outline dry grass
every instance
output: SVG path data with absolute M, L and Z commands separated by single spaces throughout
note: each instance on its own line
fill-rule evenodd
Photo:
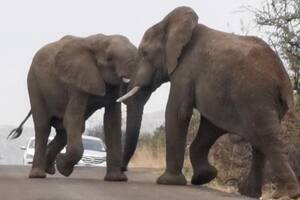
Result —
M 157 175 L 161 174 L 165 168 L 166 164 L 165 159 L 165 152 L 164 148 L 160 147 L 153 149 L 147 145 L 143 145 L 138 147 L 131 161 L 130 162 L 129 167 L 134 168 L 149 168 L 154 169 L 158 173 Z M 207 187 L 221 191 L 229 193 L 233 193 L 238 194 L 236 185 L 224 184 L 224 180 L 218 177 L 206 185 Z M 274 184 L 265 184 L 263 190 L 263 196 L 259 199 L 266 200 L 272 200 L 271 196 L 274 191 Z M 192 175 L 192 167 L 187 154 L 184 164 L 183 171 L 189 182 Z M 219 168 L 219 173 L 224 176 L 231 177 L 233 176 L 234 170 L 226 172 L 226 174 Z M 210 161 L 215 164 L 218 162 L 211 158 Z M 212 152 L 212 155 L 216 153 L 217 152 Z M 283 198 L 284 200 L 289 199 L 287 198 Z
M 158 148 L 154 150 L 149 147 L 150 146 L 144 145 L 138 147 L 131 161 L 130 162 L 129 167 L 134 168 L 151 168 L 162 172 L 165 168 L 166 164 L 165 159 L 165 150 L 162 148 Z M 207 184 L 208 187 L 222 191 L 231 193 L 236 192 L 236 188 L 235 188 L 231 186 L 226 186 L 222 184 L 217 179 Z M 187 155 L 184 163 L 183 172 L 189 181 L 191 179 L 192 173 L 192 167 L 189 159 Z
M 165 152 L 163 149 L 159 148 L 158 148 L 154 150 L 150 149 L 148 146 L 139 146 L 136 151 L 131 161 L 130 162 L 129 167 L 138 168 L 147 168 L 160 169 L 164 169 L 165 167 Z
M 159 172 L 163 172 L 166 166 L 165 155 L 165 150 L 161 148 L 157 148 L 156 150 L 152 150 L 149 146 L 139 146 L 129 164 L 129 167 L 134 168 L 150 168 L 154 169 Z M 183 172 L 189 181 L 191 179 L 192 173 L 192 167 L 189 159 L 187 157 L 184 162 Z

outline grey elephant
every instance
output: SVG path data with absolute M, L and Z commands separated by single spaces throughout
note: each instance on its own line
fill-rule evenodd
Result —
M 32 112 L 34 122 L 36 142 L 32 168 L 29 175 L 30 178 L 42 178 L 46 177 L 46 173 L 55 174 L 55 160 L 58 171 L 63 175 L 68 176 L 72 173 L 74 165 L 80 160 L 83 152 L 83 148 L 81 136 L 85 128 L 85 120 L 97 110 L 103 107 L 105 108 L 104 121 L 105 140 L 107 148 L 107 172 L 104 180 L 115 181 L 123 181 L 128 180 L 126 176 L 121 170 L 121 159 L 122 155 L 121 142 L 121 111 L 120 104 L 115 101 L 121 94 L 122 90 L 126 89 L 126 84 L 122 82 L 128 82 L 131 72 L 136 68 L 137 49 L 126 37 L 119 35 L 108 35 L 98 34 L 83 38 L 71 36 L 67 36 L 56 42 L 50 43 L 38 51 L 34 57 L 28 76 L 28 89 L 30 98 L 31 110 L 26 118 L 17 129 L 11 132 L 11 136 L 15 138 L 21 135 L 23 125 Z M 47 145 L 51 127 L 55 127 L 56 133 L 55 138 Z M 135 110 L 136 105 L 128 103 L 128 110 Z M 138 112 L 128 114 L 135 120 L 140 118 L 135 116 Z M 59 154 L 65 145 L 67 145 L 65 154 Z M 128 123 L 132 123 L 129 119 Z
M 186 181 L 182 171 L 187 130 L 193 109 L 196 108 L 201 114 L 201 123 L 196 137 L 190 147 L 190 156 L 193 168 L 193 176 L 191 182 L 196 185 L 205 184 L 216 177 L 217 171 L 208 161 L 208 153 L 210 148 L 221 135 L 227 133 L 238 135 L 251 143 L 254 152 L 251 171 L 244 185 L 243 193 L 250 196 L 261 196 L 262 172 L 265 160 L 269 161 L 274 174 L 278 181 L 278 188 L 274 195 L 275 199 L 286 195 L 292 198 L 300 197 L 299 184 L 284 152 L 284 146 L 280 136 L 282 132 L 280 122 L 288 109 L 293 109 L 293 99 L 290 81 L 282 63 L 278 57 L 266 43 L 259 38 L 248 36 L 240 36 L 218 31 L 198 23 L 198 15 L 189 7 L 179 7 L 168 14 L 164 19 L 147 30 L 144 35 L 139 47 L 140 60 L 138 69 L 131 80 L 128 93 L 117 101 L 124 101 L 137 93 L 142 88 L 152 91 L 164 82 L 171 82 L 170 91 L 166 111 L 166 138 L 167 142 L 166 169 L 163 175 L 158 178 L 157 183 L 164 184 L 185 185 Z M 124 155 L 123 168 L 125 170 L 136 144 L 132 144 L 128 147 L 128 153 Z

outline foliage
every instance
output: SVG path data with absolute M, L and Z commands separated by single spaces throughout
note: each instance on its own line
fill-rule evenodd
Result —
M 137 149 L 130 163 L 130 167 L 135 166 L 133 167 L 138 167 L 162 169 L 165 167 L 165 135 L 164 126 L 160 126 L 155 130 L 153 134 L 143 134 L 140 136 Z
M 142 135 L 140 138 L 139 144 L 140 146 L 144 146 L 152 150 L 154 158 L 155 157 L 157 157 L 159 153 L 165 149 L 165 133 L 164 126 L 161 126 L 157 128 L 151 136 L 150 134 Z
M 266 0 L 263 5 L 260 9 L 250 9 L 255 15 L 255 21 L 259 26 L 268 36 L 269 41 L 277 52 L 287 63 L 292 73 L 292 77 L 294 89 L 300 92 L 300 51 L 300 0 Z
M 86 135 L 91 136 L 97 137 L 103 139 L 101 140 L 106 141 L 104 140 L 105 138 L 104 133 L 103 126 L 99 124 L 99 125 L 94 126 L 90 128 L 87 128 L 85 132 Z

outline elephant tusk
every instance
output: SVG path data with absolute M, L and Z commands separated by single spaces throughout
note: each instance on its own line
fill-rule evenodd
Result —
M 130 79 L 126 78 L 122 78 L 122 81 L 125 83 L 129 83 L 130 81 Z
M 127 99 L 135 94 L 139 91 L 141 87 L 140 86 L 136 86 L 127 93 L 121 97 L 117 99 L 117 102 L 121 102 Z

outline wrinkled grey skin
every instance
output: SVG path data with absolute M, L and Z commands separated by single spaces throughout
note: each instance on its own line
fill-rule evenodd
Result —
M 180 185 L 186 184 L 186 180 L 182 172 L 187 131 L 193 108 L 197 109 L 201 114 L 201 123 L 197 135 L 190 148 L 190 156 L 193 168 L 192 184 L 198 185 L 206 183 L 216 177 L 217 171 L 208 161 L 208 153 L 210 148 L 219 137 L 226 132 L 238 135 L 250 142 L 253 148 L 253 158 L 251 171 L 240 189 L 243 194 L 256 197 L 261 196 L 262 176 L 262 171 L 266 160 L 270 162 L 273 172 L 278 181 L 278 189 L 274 195 L 275 199 L 286 195 L 294 198 L 300 196 L 299 186 L 295 175 L 289 164 L 280 135 L 282 131 L 280 123 L 288 109 L 293 109 L 292 91 L 290 81 L 282 63 L 278 57 L 265 42 L 255 37 L 241 36 L 217 31 L 198 23 L 198 17 L 192 9 L 187 7 L 179 7 L 167 15 L 164 19 L 147 30 L 144 35 L 139 47 L 140 62 L 137 72 L 131 82 L 130 89 L 138 86 L 144 88 L 155 88 L 165 82 L 170 81 L 171 86 L 166 111 L 166 127 L 167 153 L 166 158 L 167 166 L 163 175 L 158 178 L 157 183 Z M 123 162 L 124 169 L 127 163 Z
M 46 177 L 46 172 L 53 175 L 55 172 L 54 164 L 56 159 L 56 165 L 59 172 L 67 177 L 72 173 L 74 165 L 81 159 L 83 151 L 81 136 L 85 128 L 85 120 L 97 110 L 103 107 L 105 108 L 104 119 L 105 142 L 107 147 L 107 173 L 104 180 L 113 181 L 123 181 L 127 180 L 126 175 L 121 172 L 121 162 L 122 158 L 121 141 L 121 112 L 120 103 L 116 103 L 116 99 L 121 95 L 121 91 L 123 87 L 122 78 L 129 78 L 132 72 L 136 67 L 137 50 L 126 37 L 118 35 L 107 36 L 107 35 L 98 34 L 86 38 L 82 38 L 71 36 L 67 36 L 56 42 L 47 45 L 38 51 L 34 57 L 28 76 L 28 89 L 30 98 L 31 108 L 35 129 L 36 144 L 32 168 L 29 175 L 30 178 L 42 178 Z M 50 127 L 54 127 L 56 131 L 56 136 L 47 147 L 47 142 L 50 132 Z M 19 136 L 26 119 L 16 131 L 15 137 Z M 66 154 L 58 154 L 65 145 L 67 145 Z M 129 102 L 128 106 L 131 111 L 134 104 Z M 128 114 L 134 116 L 139 113 Z M 142 120 L 138 118 L 134 117 L 138 120 Z

